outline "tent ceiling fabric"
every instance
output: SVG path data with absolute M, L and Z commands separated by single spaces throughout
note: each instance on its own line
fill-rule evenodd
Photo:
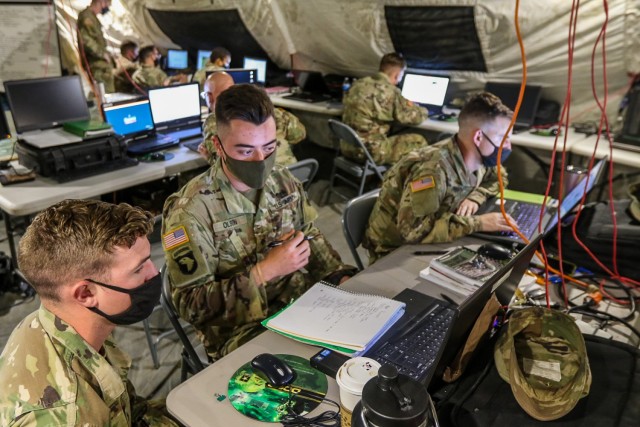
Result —
M 176 1 L 169 0 L 113 0 L 114 8 L 124 12 L 111 18 L 111 22 L 121 30 L 110 35 L 117 40 L 125 38 L 127 30 L 137 33 L 139 42 L 153 42 L 163 48 L 177 47 L 156 24 L 147 10 L 192 12 L 236 9 L 248 31 L 279 67 L 289 69 L 291 54 L 296 68 L 359 76 L 368 75 L 376 70 L 381 55 L 394 49 L 385 19 L 385 6 L 473 6 L 478 39 L 488 72 L 451 72 L 452 81 L 461 90 L 481 88 L 487 80 L 520 81 L 522 76 L 520 52 L 515 33 L 513 0 L 217 0 Z M 567 43 L 571 1 L 527 0 L 520 4 L 519 23 L 524 40 L 528 69 L 528 83 L 543 85 L 543 97 L 563 101 L 567 85 Z M 627 73 L 640 73 L 640 3 L 636 0 L 610 0 L 606 43 L 608 68 L 609 104 L 614 110 L 628 80 Z M 589 0 L 581 2 L 578 20 L 573 74 L 572 113 L 592 106 L 590 67 L 592 50 L 604 19 L 602 1 Z M 90 0 L 71 2 L 80 11 Z M 69 2 L 57 0 L 58 7 Z M 58 25 L 67 25 L 59 20 Z

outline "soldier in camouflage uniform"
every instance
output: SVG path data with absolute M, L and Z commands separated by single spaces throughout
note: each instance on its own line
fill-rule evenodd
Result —
M 314 282 L 323 279 L 337 284 L 354 273 L 354 269 L 343 264 L 337 253 L 313 224 L 317 214 L 309 202 L 301 185 L 284 166 L 274 165 L 276 146 L 276 133 L 273 106 L 265 92 L 251 85 L 239 84 L 224 91 L 217 100 L 215 109 L 218 132 L 214 142 L 219 157 L 209 170 L 191 181 L 177 193 L 167 199 L 163 214 L 163 242 L 174 303 L 181 317 L 194 325 L 210 357 L 214 360 L 230 352 L 263 331 L 260 322 L 306 291 Z
M 160 54 L 156 47 L 152 45 L 150 46 L 146 46 L 140 49 L 139 56 L 140 68 L 135 71 L 132 77 L 133 81 L 139 86 L 146 89 L 162 86 L 166 86 L 172 83 L 186 83 L 186 75 L 179 73 L 173 76 L 169 76 L 156 65 L 156 62 L 160 59 Z
M 78 43 L 83 67 L 88 66 L 95 81 L 104 83 L 104 88 L 106 93 L 110 93 L 115 92 L 113 59 L 107 50 L 107 45 L 102 30 L 102 25 L 97 17 L 98 13 L 104 14 L 108 12 L 112 0 L 92 0 L 91 4 L 78 15 L 77 23 L 78 39 Z
M 484 91 L 471 97 L 462 110 L 459 119 L 459 133 L 432 146 L 422 148 L 406 155 L 386 173 L 380 194 L 371 215 L 362 245 L 368 249 L 371 263 L 400 246 L 406 244 L 448 242 L 477 231 L 511 231 L 510 227 L 500 212 L 475 216 L 481 204 L 499 192 L 497 165 L 498 145 L 508 129 L 512 112 L 495 96 Z M 502 161 L 507 159 L 511 146 L 508 136 L 502 151 Z M 501 168 L 503 182 L 506 188 L 507 180 L 505 168 Z
M 204 122 L 204 136 L 203 141 L 198 150 L 208 161 L 212 165 L 216 162 L 217 156 L 213 141 L 216 131 L 216 122 L 214 110 L 216 100 L 220 93 L 234 84 L 233 79 L 229 74 L 222 72 L 218 72 L 210 75 L 205 82 L 204 89 L 204 96 L 211 113 Z M 286 166 L 298 162 L 291 149 L 291 145 L 297 144 L 306 137 L 306 130 L 304 126 L 295 115 L 283 109 L 275 107 L 274 114 L 276 125 L 276 138 L 278 142 L 276 153 L 276 163 Z
M 207 72 L 213 72 L 228 69 L 231 61 L 231 53 L 225 48 L 221 47 L 217 47 L 212 50 L 209 61 L 205 65 L 205 66 L 197 70 L 194 75 L 192 81 L 197 81 L 201 90 L 204 90 L 204 83 L 207 77 Z
M 125 204 L 115 205 L 98 201 L 67 200 L 51 207 L 38 215 L 27 229 L 20 242 L 18 262 L 20 269 L 41 298 L 41 307 L 22 321 L 14 330 L 0 356 L 0 425 L 5 426 L 161 426 L 177 426 L 167 415 L 163 404 L 147 402 L 137 396 L 127 376 L 132 360 L 114 344 L 111 333 L 117 324 L 130 324 L 148 317 L 159 299 L 161 281 L 157 270 L 149 259 L 150 245 L 146 236 L 152 231 L 153 217 L 149 213 Z
M 383 56 L 380 66 L 380 70 L 376 75 L 358 80 L 353 85 L 343 100 L 344 107 L 343 122 L 352 127 L 362 140 L 376 163 L 381 164 L 394 164 L 407 152 L 427 145 L 425 138 L 418 134 L 401 134 L 393 136 L 388 136 L 392 124 L 396 123 L 413 125 L 421 123 L 427 118 L 427 110 L 402 97 L 400 89 L 396 86 L 401 80 L 406 68 L 406 62 L 399 54 L 392 53 Z M 362 150 L 341 142 L 341 150 L 344 156 L 355 160 L 364 161 L 365 157 Z

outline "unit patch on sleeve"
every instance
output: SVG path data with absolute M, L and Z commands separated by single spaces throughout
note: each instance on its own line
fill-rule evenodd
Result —
M 188 242 L 189 242 L 189 238 L 183 225 L 164 234 L 162 240 L 164 249 L 167 250 L 177 247 Z
M 435 185 L 435 181 L 433 177 L 434 176 L 428 176 L 412 182 L 411 185 L 411 190 L 413 193 L 424 190 L 424 189 L 433 188 Z

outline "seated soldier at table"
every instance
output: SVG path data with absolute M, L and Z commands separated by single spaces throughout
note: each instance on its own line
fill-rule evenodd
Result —
M 157 64 L 161 56 L 158 50 L 154 45 L 142 47 L 139 52 L 139 59 L 140 66 L 133 74 L 132 79 L 134 83 L 144 89 L 165 86 L 174 83 L 186 83 L 187 77 L 185 74 L 179 73 L 169 77 Z
M 377 164 L 394 164 L 407 152 L 427 145 L 427 141 L 422 135 L 405 133 L 392 136 L 389 135 L 391 127 L 394 123 L 409 125 L 419 124 L 427 118 L 427 110 L 404 98 L 397 86 L 402 79 L 407 65 L 405 60 L 398 53 L 389 53 L 382 57 L 378 74 L 357 80 L 344 98 L 343 122 L 350 126 L 358 134 Z M 341 151 L 344 156 L 355 160 L 364 161 L 365 157 L 362 150 L 341 142 Z
M 354 273 L 354 268 L 343 264 L 338 254 L 314 225 L 317 213 L 310 204 L 301 183 L 293 177 L 286 167 L 275 165 L 277 144 L 273 105 L 264 91 L 251 85 L 239 84 L 227 89 L 216 100 L 215 108 L 217 131 L 214 142 L 218 157 L 213 166 L 166 200 L 163 216 L 163 242 L 174 303 L 181 317 L 194 325 L 212 360 L 220 358 L 263 331 L 260 322 L 306 291 L 311 285 L 320 280 L 340 283 Z
M 231 62 L 231 55 L 230 51 L 223 47 L 216 47 L 211 52 L 210 57 L 206 64 L 195 72 L 192 81 L 198 82 L 200 89 L 205 90 L 203 86 L 208 72 L 218 71 L 228 69 Z
M 203 126 L 203 132 L 204 136 L 202 144 L 198 147 L 198 151 L 205 157 L 212 166 L 216 162 L 217 156 L 213 141 L 216 131 L 215 103 L 218 96 L 225 90 L 234 84 L 232 76 L 224 72 L 215 72 L 208 77 L 204 84 L 204 89 L 203 93 L 207 105 L 211 113 L 207 118 Z M 281 108 L 274 107 L 274 114 L 276 125 L 276 136 L 277 140 L 276 161 L 277 164 L 288 165 L 296 163 L 297 159 L 292 151 L 291 146 L 305 139 L 306 135 L 306 130 L 304 126 L 295 115 Z
M 448 242 L 478 231 L 511 231 L 510 227 L 501 213 L 475 215 L 481 205 L 489 198 L 498 194 L 497 156 L 500 144 L 508 129 L 513 112 L 494 95 L 485 91 L 471 96 L 461 111 L 459 118 L 459 130 L 457 134 L 436 144 L 409 153 L 385 174 L 381 191 L 371 214 L 362 245 L 368 249 L 371 263 L 402 245 L 407 244 Z M 511 146 L 508 135 L 500 158 L 504 163 L 510 152 Z M 508 183 L 506 169 L 501 167 L 504 186 Z
M 41 305 L 37 311 L 27 316 L 13 331 L 0 357 L 0 425 L 7 426 L 177 426 L 167 415 L 163 404 L 148 402 L 137 396 L 127 374 L 131 366 L 131 358 L 115 345 L 111 334 L 116 326 L 137 323 L 148 317 L 159 300 L 161 289 L 160 275 L 150 259 L 150 244 L 146 236 L 153 230 L 153 217 L 150 213 L 126 204 L 115 205 L 95 200 L 65 200 L 43 211 L 30 224 L 20 242 L 18 260 L 20 270 L 40 297 Z

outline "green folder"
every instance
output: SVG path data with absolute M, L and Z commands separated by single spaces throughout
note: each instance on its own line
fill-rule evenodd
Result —
M 67 132 L 77 135 L 84 138 L 86 137 L 95 136 L 108 135 L 112 133 L 112 126 L 108 123 L 97 120 L 82 120 L 80 121 L 76 121 L 68 122 L 63 124 L 63 129 Z
M 541 205 L 544 203 L 544 195 L 532 193 L 504 189 L 504 199 L 509 200 L 525 202 Z M 549 196 L 547 199 L 547 204 L 550 204 L 555 200 Z

